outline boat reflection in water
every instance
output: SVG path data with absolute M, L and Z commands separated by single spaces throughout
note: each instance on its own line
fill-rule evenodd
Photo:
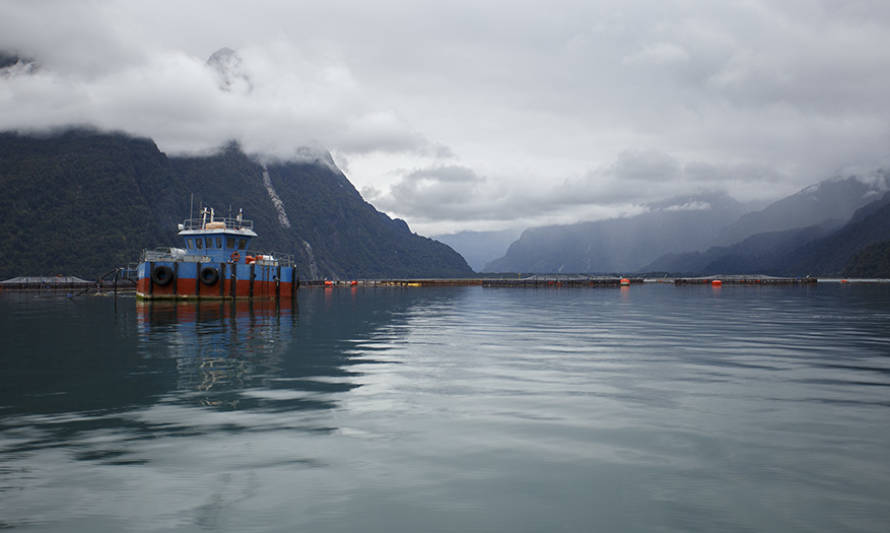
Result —
M 284 372 L 283 360 L 293 339 L 297 320 L 296 302 L 286 299 L 274 300 L 204 301 L 136 301 L 141 354 L 143 358 L 164 358 L 175 362 L 176 367 L 178 399 L 192 405 L 196 401 L 205 406 L 240 409 L 261 406 L 263 398 L 273 399 L 276 394 L 251 394 L 258 389 L 275 389 Z M 290 400 L 301 400 L 290 393 Z

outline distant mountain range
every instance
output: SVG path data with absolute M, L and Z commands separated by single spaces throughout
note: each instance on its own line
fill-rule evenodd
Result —
M 668 254 L 645 266 L 642 270 L 694 274 L 739 273 L 755 273 L 798 276 L 807 275 L 850 275 L 855 270 L 860 275 L 879 276 L 880 247 L 872 248 L 870 254 L 858 255 L 868 247 L 890 239 L 890 192 L 875 199 L 873 193 L 866 196 L 874 200 L 857 210 L 842 224 L 832 217 L 817 225 L 756 234 L 729 246 L 713 247 L 701 252 Z M 852 260 L 858 256 L 855 266 Z
M 861 273 L 875 276 L 889 260 L 880 258 L 882 241 L 890 241 L 890 199 L 885 195 L 890 188 L 890 171 L 878 170 L 867 175 L 835 177 L 806 188 L 754 212 L 745 213 L 742 206 L 726 195 L 704 195 L 676 198 L 650 206 L 647 212 L 631 217 L 529 229 L 510 246 L 505 256 L 486 265 L 483 270 L 498 272 L 660 272 L 690 274 L 749 273 L 788 275 Z
M 497 231 L 466 231 L 450 234 L 435 235 L 431 237 L 450 246 L 464 257 L 472 268 L 477 271 L 482 271 L 486 264 L 504 255 L 510 244 L 520 236 L 522 230 L 516 229 Z
M 0 135 L 0 280 L 19 275 L 43 275 L 61 273 L 91 278 L 119 265 L 137 260 L 142 249 L 160 246 L 181 246 L 175 225 L 188 217 L 190 193 L 194 193 L 196 210 L 198 202 L 215 208 L 220 215 L 243 208 L 246 218 L 254 219 L 258 235 L 255 246 L 295 254 L 301 278 L 458 277 L 473 274 L 464 259 L 445 244 L 412 233 L 404 221 L 394 220 L 365 202 L 327 154 L 302 153 L 299 161 L 270 162 L 265 166 L 232 144 L 214 154 L 201 157 L 167 157 L 151 140 L 79 129 L 52 135 L 30 136 L 7 132 Z
M 720 238 L 721 244 L 732 244 L 756 234 L 817 225 L 824 225 L 833 221 L 838 225 L 845 223 L 857 209 L 879 198 L 885 191 L 890 190 L 890 174 L 882 169 L 865 176 L 835 177 L 805 188 L 798 192 L 774 202 L 761 210 L 745 214 L 721 232 Z
M 632 272 L 662 255 L 671 251 L 697 249 L 714 243 L 721 230 L 737 219 L 744 211 L 743 205 L 724 194 L 704 194 L 675 198 L 649 205 L 647 212 L 635 216 L 566 225 L 539 227 L 526 230 L 517 241 L 511 244 L 504 257 L 491 262 L 483 268 L 490 272 L 518 272 L 541 273 L 550 272 L 585 273 Z
M 850 259 L 842 274 L 846 277 L 861 278 L 890 278 L 890 240 L 886 240 L 866 247 Z

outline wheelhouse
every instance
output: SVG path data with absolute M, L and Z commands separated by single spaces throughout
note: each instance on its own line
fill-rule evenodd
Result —
M 251 240 L 258 235 L 253 231 L 253 221 L 244 219 L 241 212 L 235 217 L 216 218 L 213 209 L 204 208 L 201 212 L 201 217 L 186 219 L 179 226 L 179 235 L 184 241 L 185 249 L 188 254 L 205 256 L 214 261 L 229 261 L 242 264 L 246 259 Z

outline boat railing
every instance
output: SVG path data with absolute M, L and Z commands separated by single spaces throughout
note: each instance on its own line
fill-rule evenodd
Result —
M 211 221 L 206 218 L 190 218 L 183 221 L 181 230 L 195 230 L 218 229 L 244 229 L 253 230 L 254 224 L 252 220 L 244 219 L 237 217 L 213 217 Z
M 171 261 L 180 262 L 211 262 L 212 260 L 209 256 L 189 254 L 184 249 L 167 247 L 167 248 L 146 249 L 142 251 L 141 262 Z
M 255 258 L 256 265 L 271 265 L 289 267 L 295 266 L 295 256 L 292 254 L 288 254 L 280 252 L 260 250 L 249 250 L 242 256 Z
M 141 262 L 156 262 L 160 261 L 179 262 L 192 262 L 209 263 L 217 261 L 206 255 L 199 255 L 189 254 L 185 249 L 164 247 L 165 248 L 147 249 L 143 250 L 141 258 Z M 279 252 L 263 250 L 247 250 L 239 252 L 240 256 L 246 261 L 250 258 L 258 265 L 262 265 L 292 267 L 295 266 L 295 255 Z

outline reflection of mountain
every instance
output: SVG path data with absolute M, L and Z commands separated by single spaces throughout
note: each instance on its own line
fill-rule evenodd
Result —
M 221 431 L 229 433 L 255 430 L 269 423 L 303 431 L 331 431 L 330 418 L 316 416 L 339 405 L 344 394 L 362 385 L 361 365 L 374 364 L 389 345 L 404 335 L 403 325 L 412 307 L 437 299 L 427 291 L 390 289 L 301 290 L 298 309 L 287 302 L 194 302 L 183 304 L 152 302 L 136 305 L 130 298 L 76 297 L 72 298 L 0 293 L 0 333 L 5 345 L 0 352 L 0 435 L 16 435 L 0 444 L 0 453 L 31 453 L 44 448 L 67 448 L 76 459 L 111 464 L 144 464 L 144 457 L 132 451 L 136 441 L 172 437 L 189 437 Z
M 387 292 L 372 295 L 357 289 L 347 290 L 301 290 L 298 308 L 287 301 L 202 302 L 194 303 L 145 302 L 137 304 L 140 332 L 139 352 L 141 359 L 171 359 L 175 361 L 178 402 L 229 409 L 296 410 L 329 408 L 335 405 L 334 395 L 356 387 L 350 354 L 356 343 L 371 336 L 377 328 L 387 324 L 392 312 L 402 306 L 386 296 Z
M 356 347 L 377 340 L 385 329 L 390 340 L 406 310 L 425 297 L 418 291 L 358 289 L 300 291 L 299 309 L 283 300 L 277 308 L 274 302 L 245 302 L 137 303 L 121 297 L 115 305 L 109 297 L 39 298 L 22 294 L 0 294 L 0 333 L 5 343 L 0 355 L 0 408 L 6 421 L 21 413 L 63 414 L 89 412 L 105 416 L 164 403 L 237 409 L 285 410 L 326 408 L 335 405 L 337 395 L 358 386 L 354 363 L 368 363 L 367 355 L 360 361 L 355 360 Z
M 47 298 L 25 293 L 0 293 L 0 336 L 5 340 L 0 354 L 0 405 L 3 409 L 0 421 L 20 413 L 116 412 L 134 406 L 152 403 L 157 396 L 173 388 L 176 382 L 170 379 L 175 365 L 166 359 L 139 359 L 136 355 L 136 325 L 132 303 L 122 300 L 116 313 L 112 303 L 104 298 Z

